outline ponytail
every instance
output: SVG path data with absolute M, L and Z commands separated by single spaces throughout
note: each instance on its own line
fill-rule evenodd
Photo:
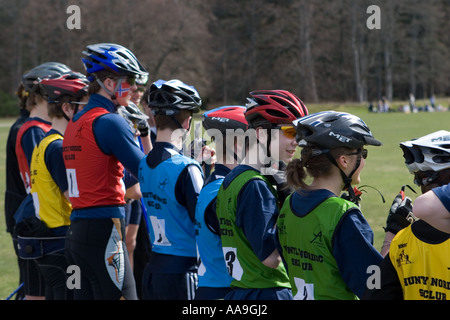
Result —
M 286 173 L 287 183 L 291 186 L 297 188 L 306 189 L 308 185 L 305 180 L 309 177 L 313 178 L 330 175 L 334 166 L 330 161 L 325 153 L 318 155 L 313 154 L 313 151 L 317 151 L 317 148 L 308 146 L 301 149 L 300 159 L 294 159 L 287 165 Z M 347 148 L 337 148 L 330 151 L 331 156 L 336 157 L 349 151 Z

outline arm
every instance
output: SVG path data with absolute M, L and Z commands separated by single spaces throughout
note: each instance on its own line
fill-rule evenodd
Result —
M 58 186 L 61 192 L 68 195 L 68 185 L 66 171 L 62 153 L 62 140 L 56 140 L 50 143 L 45 151 L 45 158 L 44 156 L 46 166 L 53 180 Z
M 139 181 L 133 176 L 125 169 L 124 172 L 124 176 L 122 179 L 124 183 L 125 189 L 125 199 L 130 199 L 139 200 L 142 196 L 140 189 Z
M 368 276 L 367 268 L 372 265 L 379 265 L 382 259 L 381 255 L 373 246 L 373 233 L 370 227 L 360 211 L 354 209 L 344 216 L 335 233 L 334 239 L 333 254 L 336 260 L 341 276 L 349 288 L 360 298 L 366 290 L 366 284 Z
M 195 210 L 197 202 L 198 196 L 203 186 L 203 174 L 197 166 L 193 165 L 188 165 L 182 172 L 179 177 L 177 181 L 175 189 L 176 197 L 177 201 L 186 208 L 192 221 L 195 222 Z
M 281 257 L 277 249 L 275 249 L 266 259 L 261 262 L 266 266 L 274 269 L 278 267 L 281 261 Z
M 271 268 L 277 268 L 281 260 L 279 253 L 276 247 L 275 230 L 275 226 L 278 213 L 277 199 L 272 193 L 265 182 L 261 180 L 256 179 L 249 182 L 242 190 L 238 198 L 236 216 L 236 223 L 243 231 L 255 254 L 263 264 Z
M 21 142 L 23 150 L 25 154 L 28 163 L 30 166 L 32 154 L 35 147 L 42 139 L 45 135 L 46 134 L 40 127 L 34 126 L 32 127 L 31 127 L 23 134 Z
M 140 140 L 144 154 L 148 154 L 152 149 L 153 148 L 152 143 L 150 137 L 150 135 L 148 135 L 144 137 L 140 137 Z
M 402 287 L 395 269 L 392 264 L 391 259 L 387 255 L 379 265 L 380 269 L 380 288 L 368 289 L 367 290 L 362 298 L 364 300 L 402 300 L 403 296 Z
M 126 189 L 125 198 L 125 199 L 129 199 L 140 200 L 142 196 L 140 189 L 139 183 L 137 183 L 132 186 Z
M 117 114 L 109 113 L 98 118 L 94 124 L 94 134 L 100 149 L 106 154 L 115 156 L 134 177 L 138 177 L 138 170 L 140 161 L 144 156 L 144 154 L 134 140 L 134 136 L 129 126 L 121 116 Z
M 425 221 L 435 228 L 446 233 L 450 233 L 450 214 L 448 206 L 450 206 L 448 202 L 450 197 L 449 193 L 450 191 L 450 184 L 448 185 L 434 189 L 423 194 L 416 198 L 413 208 L 413 213 L 416 217 Z M 447 203 L 447 207 L 443 204 Z M 446 198 L 447 202 L 445 202 Z

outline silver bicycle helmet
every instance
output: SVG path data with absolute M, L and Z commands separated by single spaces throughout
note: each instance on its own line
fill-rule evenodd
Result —
M 450 131 L 440 130 L 416 139 L 400 143 L 400 147 L 402 150 L 406 165 L 410 172 L 413 173 L 420 171 L 439 171 L 450 168 Z

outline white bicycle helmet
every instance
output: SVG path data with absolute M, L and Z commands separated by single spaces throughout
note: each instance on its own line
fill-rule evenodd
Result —
M 415 173 L 419 171 L 439 171 L 450 168 L 450 131 L 440 130 L 416 139 L 400 143 L 400 146 L 402 150 L 406 165 L 410 172 L 411 173 Z

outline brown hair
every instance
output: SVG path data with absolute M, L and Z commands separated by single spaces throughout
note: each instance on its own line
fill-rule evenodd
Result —
M 21 109 L 25 109 L 27 105 L 28 95 L 29 97 L 29 92 L 25 90 L 23 84 L 21 83 L 18 87 L 16 91 L 16 94 L 19 99 L 19 106 Z
M 71 101 L 72 100 L 74 100 L 71 97 L 66 95 L 58 99 L 58 102 L 54 103 L 49 103 L 48 106 L 48 116 L 51 118 L 63 118 L 65 114 L 64 113 L 62 109 L 62 105 Z
M 179 129 L 179 128 L 175 122 L 171 117 L 172 117 L 181 124 L 189 117 L 192 116 L 193 112 L 189 110 L 180 110 L 180 111 L 173 115 L 172 116 L 164 115 L 157 114 L 155 117 L 156 126 L 157 130 L 169 129 L 174 130 Z
M 100 91 L 101 87 L 97 81 L 97 79 L 98 79 L 103 82 L 104 80 L 108 78 L 113 79 L 117 79 L 118 75 L 106 70 L 102 70 L 93 74 L 89 74 L 86 76 L 90 77 L 94 77 L 94 78 L 89 84 L 88 91 L 88 95 L 90 95 L 96 93 Z
M 308 176 L 313 178 L 321 176 L 327 176 L 331 174 L 334 165 L 328 158 L 326 154 L 321 154 L 317 156 L 313 156 L 313 151 L 317 148 L 311 147 L 304 147 L 301 151 L 301 155 L 300 159 L 294 159 L 287 165 L 286 173 L 287 183 L 291 186 L 297 188 L 307 188 L 307 183 L 305 182 Z M 350 151 L 348 148 L 337 148 L 330 151 L 331 157 L 336 158 Z
M 26 109 L 29 111 L 33 110 L 36 105 L 46 101 L 46 99 L 40 94 L 36 92 L 32 92 L 30 93 L 29 94 L 26 103 Z
M 431 183 L 427 185 L 422 185 L 421 188 L 422 193 L 424 193 L 436 187 L 438 187 L 450 183 L 450 168 L 441 171 L 437 171 L 438 175 L 436 179 Z M 419 171 L 416 175 L 416 177 L 422 175 L 427 172 L 425 172 Z

